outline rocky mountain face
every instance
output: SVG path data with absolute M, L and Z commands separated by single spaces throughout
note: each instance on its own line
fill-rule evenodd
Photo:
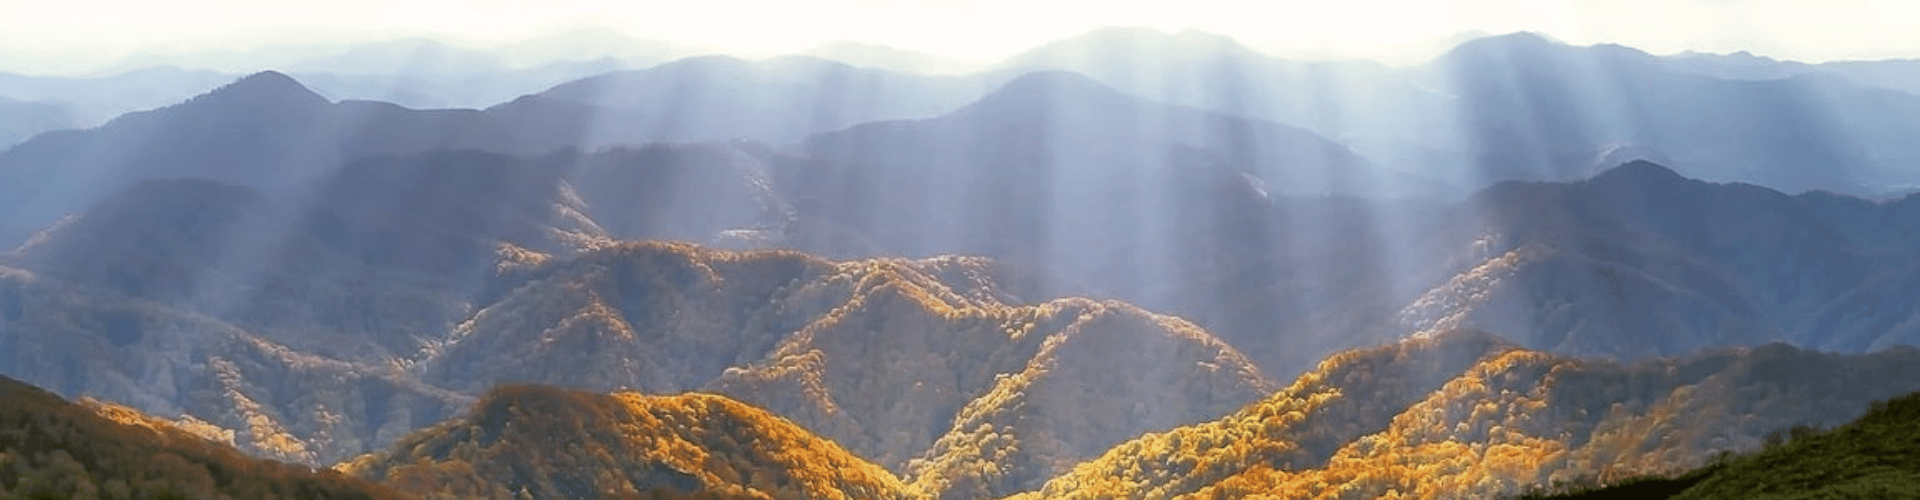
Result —
M 482 397 L 466 415 L 408 436 L 386 452 L 364 456 L 338 466 L 343 471 L 428 498 L 493 499 L 676 498 L 805 499 L 914 499 L 922 496 L 885 470 L 777 415 L 719 396 L 703 394 L 655 396 L 633 393 L 600 394 L 534 386 L 502 386 Z
M 1679 471 L 1704 464 L 1720 451 L 1758 449 L 1767 433 L 1799 424 L 1830 426 L 1849 421 L 1874 402 L 1910 392 L 1920 378 L 1912 363 L 1920 351 L 1904 348 L 1868 355 L 1840 356 L 1779 345 L 1717 350 L 1684 357 L 1629 363 L 1564 357 L 1503 346 L 1482 336 L 1453 332 L 1394 348 L 1381 348 L 1343 356 L 1306 375 L 1290 389 L 1220 420 L 1149 435 L 1122 445 L 1019 498 L 1339 498 L 1494 496 L 1553 481 Z M 1373 384 L 1410 389 L 1383 399 L 1361 389 Z M 1410 403 L 1383 414 L 1346 412 L 1374 404 Z
M 333 471 L 248 457 L 226 444 L 215 442 L 124 407 L 92 401 L 70 402 L 44 390 L 0 376 L 0 394 L 6 402 L 0 413 L 0 498 L 15 499 L 65 498 L 290 498 L 407 499 L 414 497 Z

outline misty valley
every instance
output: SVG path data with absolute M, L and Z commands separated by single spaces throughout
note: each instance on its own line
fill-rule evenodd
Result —
M 370 43 L 333 58 L 238 74 L 168 65 L 88 78 L 0 73 L 0 499 L 826 499 L 1891 498 L 1920 494 L 1920 64 L 1907 60 L 1804 63 L 1739 54 L 1656 55 L 1619 44 L 1577 45 L 1530 33 L 1475 37 L 1422 64 L 1282 59 L 1208 32 L 1104 27 L 960 72 L 937 60 L 865 45 L 759 59 L 652 48 L 625 57 L 513 66 L 428 41 Z

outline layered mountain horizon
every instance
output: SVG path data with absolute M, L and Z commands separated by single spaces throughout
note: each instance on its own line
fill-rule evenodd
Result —
M 719 391 L 785 415 L 931 490 L 951 499 L 997 497 L 1039 488 L 1041 479 L 1068 472 L 1057 464 L 978 476 L 953 476 L 959 464 L 1012 460 L 1025 454 L 1088 460 L 1126 436 L 1219 416 L 1281 388 L 1271 351 L 1248 350 L 1190 323 L 1110 301 L 1021 299 L 1044 290 L 991 260 L 945 257 L 919 261 L 829 261 L 789 251 L 735 253 L 680 244 L 629 244 L 591 233 L 557 241 L 543 236 L 560 227 L 529 231 L 488 224 L 468 227 L 471 246 L 502 240 L 493 256 L 475 255 L 467 266 L 486 268 L 482 283 L 451 265 L 449 246 L 427 247 L 429 257 L 405 259 L 404 240 L 444 246 L 446 235 L 344 225 L 339 214 L 307 219 L 319 225 L 301 230 L 256 191 L 208 180 L 145 181 L 7 257 L 7 372 L 67 393 L 128 402 L 184 423 L 222 429 L 235 445 L 282 459 L 328 462 L 373 450 L 411 430 L 450 416 L 498 382 L 542 382 L 571 387 L 672 393 L 697 388 Z M 1547 247 L 1569 237 L 1557 234 L 1490 257 L 1407 308 L 1447 307 L 1452 316 L 1410 330 L 1412 338 L 1477 339 L 1476 352 L 1518 345 L 1587 356 L 1690 356 L 1704 348 L 1785 340 L 1813 349 L 1908 356 L 1910 340 L 1825 344 L 1767 336 L 1730 341 L 1720 332 L 1670 347 L 1626 337 L 1625 329 L 1548 338 L 1509 335 L 1507 340 L 1443 332 L 1461 327 L 1542 331 L 1474 318 L 1490 311 L 1527 309 L 1527 302 L 1431 304 L 1433 297 L 1487 297 L 1490 286 L 1611 297 L 1591 318 L 1658 296 L 1635 290 L 1622 299 L 1603 273 L 1586 288 L 1556 288 L 1510 277 L 1562 251 L 1602 273 L 1637 259 L 1598 248 Z M 1904 231 L 1887 231 L 1905 205 L 1819 195 L 1791 197 L 1751 186 L 1703 184 L 1642 161 L 1577 184 L 1510 184 L 1490 189 L 1461 209 L 1488 210 L 1524 192 L 1533 211 L 1557 196 L 1589 216 L 1621 217 L 1604 209 L 1607 193 L 1628 188 L 1638 198 L 1703 199 L 1696 191 L 1732 190 L 1815 214 L 1839 205 L 1862 226 L 1856 253 L 1899 245 Z M 326 281 L 273 264 L 234 268 L 232 256 L 221 245 L 252 241 L 265 229 L 309 233 L 281 248 L 309 270 L 349 274 Z M 1659 470 L 1696 465 L 1714 451 L 1748 448 L 1770 427 L 1752 427 L 1658 463 Z M 414 196 L 431 228 L 504 207 Z M 1442 378 L 1402 390 L 1406 399 L 1427 395 L 1481 356 L 1456 352 L 1426 362 L 1456 363 L 1454 368 L 1404 368 Z M 374 294 L 395 308 L 320 301 L 314 285 L 323 283 L 348 297 Z M 249 285 L 242 305 L 209 300 L 207 280 Z M 476 177 L 484 153 L 447 153 L 438 161 Z M 1136 357 L 1124 365 L 1162 374 L 1132 382 L 1112 378 L 1122 351 Z M 1114 404 L 1112 427 L 1085 427 L 1089 405 Z M 958 379 L 926 378 L 935 359 L 986 364 L 952 365 Z M 131 246 L 144 249 L 125 264 L 93 252 Z M 1088 435 L 1064 441 L 1047 427 L 1068 421 Z M 1380 419 L 1413 401 L 1363 403 Z M 1564 224 L 1548 217 L 1541 228 L 1611 227 L 1621 221 Z M 873 408 L 863 395 L 878 390 L 904 399 Z M 1040 443 L 994 452 L 980 439 Z M 1903 379 L 1888 378 L 1891 388 L 1848 404 L 1897 395 Z M 568 212 L 533 197 L 525 213 Z M 1069 375 L 1066 355 L 1081 348 L 1081 375 Z M 367 168 L 396 172 L 433 166 L 371 163 Z M 504 199 L 469 185 L 447 194 Z M 354 206 L 377 207 L 389 202 L 356 193 Z M 1860 209 L 1885 212 L 1886 223 L 1857 218 Z M 916 437 L 874 430 L 928 427 Z M 1556 476 L 1529 476 L 1506 484 L 1516 488 Z M 372 178 L 362 178 L 354 191 L 382 191 Z M 1685 404 L 1753 404 L 1707 397 Z M 899 373 L 883 368 L 893 356 L 907 361 Z M 1067 395 L 1118 392 L 1070 403 Z M 1055 403 L 1076 411 L 1062 415 L 1043 410 Z M 1567 343 L 1583 337 L 1616 345 Z M 589 219 L 576 219 L 573 228 L 595 228 Z M 1484 288 L 1458 293 L 1462 281 Z M 1727 237 L 1757 242 L 1737 230 Z M 908 331 L 932 336 L 909 342 Z M 1866 234 L 1897 238 L 1875 243 Z
M 1387 170 L 1464 193 L 1504 179 L 1573 180 L 1631 158 L 1679 165 L 1692 177 L 1759 184 L 1792 192 L 1818 188 L 1866 197 L 1915 191 L 1914 158 L 1895 138 L 1913 129 L 1916 108 L 1910 61 L 1844 61 L 1813 64 L 1736 54 L 1683 53 L 1661 57 L 1620 45 L 1573 46 L 1530 31 L 1471 39 L 1424 63 L 1396 66 L 1359 60 L 1292 60 L 1270 56 L 1225 36 L 1196 31 L 1172 33 L 1149 28 L 1103 28 L 1049 42 L 972 72 L 921 73 L 953 65 L 930 56 L 856 49 L 858 44 L 830 44 L 812 52 L 751 61 L 657 41 L 597 39 L 572 56 L 557 51 L 550 71 L 494 61 L 502 57 L 420 38 L 368 43 L 337 54 L 264 65 L 287 72 L 334 100 L 377 100 L 420 109 L 514 107 L 529 97 L 610 108 L 615 115 L 645 115 L 643 120 L 597 118 L 593 126 L 646 132 L 651 140 L 714 140 L 741 137 L 779 144 L 866 121 L 924 117 L 958 108 L 1021 74 L 1047 70 L 1075 71 L 1140 98 L 1300 126 L 1346 145 Z M 43 77 L 10 74 L 0 79 L 0 97 L 64 108 L 74 118 L 22 122 L 8 146 L 47 130 L 101 123 L 116 115 L 166 105 L 243 75 L 161 66 L 102 77 Z M 748 129 L 712 121 L 721 116 L 771 116 L 770 109 L 809 109 L 845 118 L 800 114 Z M 1802 133 L 1809 130 L 1844 131 L 1844 137 Z M 632 54 L 573 61 L 598 52 Z M 1555 116 L 1524 116 L 1521 112 L 1550 109 Z M 678 103 L 658 100 L 672 89 Z M 1599 104 L 1612 109 L 1603 113 L 1583 109 Z M 710 106 L 743 106 L 734 110 L 705 110 Z M 85 107 L 111 101 L 111 108 Z
M 720 394 L 594 393 L 532 384 L 492 388 L 458 415 L 396 440 L 389 448 L 339 462 L 313 480 L 314 468 L 246 456 L 231 447 L 236 433 L 202 421 L 158 419 L 129 408 L 87 399 L 74 404 L 11 379 L 1 380 L 18 405 L 8 417 L 25 425 L 0 441 L 13 474 L 0 477 L 0 495 L 80 495 L 126 491 L 179 492 L 223 488 L 256 493 L 290 491 L 266 482 L 294 481 L 383 498 L 1155 498 L 1273 495 L 1373 497 L 1405 491 L 1417 496 L 1508 495 L 1552 483 L 1722 467 L 1732 452 L 1773 454 L 1791 427 L 1793 439 L 1858 418 L 1898 423 L 1878 413 L 1918 380 L 1911 347 L 1867 356 L 1836 356 L 1779 345 L 1704 352 L 1681 358 L 1622 364 L 1525 351 L 1483 332 L 1459 331 L 1338 355 L 1285 388 L 1219 418 L 1145 434 L 1077 463 L 1020 464 L 1021 449 L 1049 443 L 1044 437 L 985 424 L 965 439 L 943 438 L 938 453 L 899 468 L 870 462 L 796 421 Z M 131 462 L 145 447 L 186 460 Z M 249 482 L 197 478 L 237 473 L 256 474 Z M 1748 398 L 1709 397 L 1700 391 L 1754 394 Z M 1590 397 L 1593 391 L 1611 392 L 1612 403 Z
M 1777 430 L 1872 422 L 1920 385 L 1920 209 L 1920 95 L 1901 82 L 1905 61 L 1805 64 L 1738 54 L 1658 56 L 1620 45 L 1573 46 L 1533 32 L 1474 38 L 1423 64 L 1283 60 L 1207 32 L 1105 27 L 976 68 L 882 47 L 835 43 L 805 54 L 753 59 L 595 35 L 565 42 L 605 57 L 588 62 L 536 51 L 473 52 L 425 39 L 378 44 L 245 75 L 169 69 L 104 78 L 0 77 L 0 392 L 0 498 L 738 498 L 1055 499 L 1493 497 L 1638 476 L 1737 474 L 1783 447 Z

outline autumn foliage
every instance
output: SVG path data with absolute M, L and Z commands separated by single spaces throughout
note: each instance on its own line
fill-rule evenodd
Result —
M 1431 348 L 1474 337 L 1451 335 L 1337 356 L 1287 390 L 1224 419 L 1143 436 L 1048 482 L 1045 488 L 1016 498 L 1129 499 L 1314 499 L 1491 497 L 1517 493 L 1539 485 L 1585 481 L 1607 483 L 1654 474 L 1672 474 L 1709 463 L 1721 454 L 1770 446 L 1817 455 L 1821 449 L 1787 433 L 1788 438 L 1767 439 L 1768 432 L 1804 423 L 1812 428 L 1846 421 L 1874 401 L 1920 387 L 1920 351 L 1900 348 L 1862 356 L 1834 355 L 1780 345 L 1716 350 L 1686 357 L 1629 363 L 1572 358 L 1486 343 L 1483 357 L 1474 358 Z M 1832 463 L 1859 463 L 1859 470 L 1801 474 L 1800 483 L 1855 477 L 1854 489 L 1871 492 L 1904 461 L 1881 445 L 1904 438 L 1886 437 L 1826 448 L 1870 450 Z M 1756 483 L 1727 498 L 1743 498 L 1779 489 Z M 1404 386 L 1410 381 L 1444 383 L 1426 390 Z M 1473 359 L 1466 365 L 1435 363 L 1434 359 Z M 1767 455 L 1786 467 L 1789 457 L 1770 450 Z M 1755 468 L 1749 480 L 1773 485 Z M 1340 426 L 1358 423 L 1358 433 Z M 1322 455 L 1326 443 L 1340 443 Z
M 11 379 L 0 377 L 0 436 L 0 499 L 83 499 L 87 500 L 232 499 L 262 500 L 285 499 L 392 500 L 413 497 L 333 471 L 249 457 L 231 447 L 206 440 L 124 408 L 100 405 L 90 407 L 71 403 L 55 395 Z
M 482 399 L 467 416 L 406 437 L 387 452 L 365 456 L 340 466 L 342 470 L 430 498 L 498 499 L 645 498 L 812 499 L 912 499 L 921 496 L 887 471 L 852 455 L 833 442 L 819 438 L 787 420 L 724 397 L 705 394 L 654 396 L 633 393 L 599 394 L 536 386 L 503 386 Z

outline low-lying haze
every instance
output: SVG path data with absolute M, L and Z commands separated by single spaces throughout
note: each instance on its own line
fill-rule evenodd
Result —
M 146 2 L 123 0 L 77 0 L 10 7 L 0 25 L 0 71 L 69 75 L 113 70 L 144 63 L 184 60 L 226 71 L 257 70 L 294 50 L 290 46 L 426 36 L 470 47 L 495 50 L 549 47 L 589 58 L 602 56 L 578 39 L 548 36 L 591 28 L 597 32 L 687 44 L 688 50 L 753 54 L 790 53 L 841 40 L 861 41 L 985 64 L 1037 44 L 1101 26 L 1143 26 L 1172 31 L 1195 29 L 1229 35 L 1267 53 L 1294 58 L 1369 58 L 1400 65 L 1421 62 L 1464 39 L 1489 33 L 1536 31 L 1575 44 L 1620 43 L 1657 53 L 1749 51 L 1770 57 L 1807 61 L 1920 57 L 1920 46 L 1911 34 L 1920 31 L 1920 4 L 1888 0 L 1838 0 L 1814 3 L 1779 0 L 1562 1 L 1486 0 L 1423 2 L 1401 0 L 1114 2 L 1086 0 L 880 0 L 637 2 L 497 0 L 343 0 L 328 2 L 209 0 Z

